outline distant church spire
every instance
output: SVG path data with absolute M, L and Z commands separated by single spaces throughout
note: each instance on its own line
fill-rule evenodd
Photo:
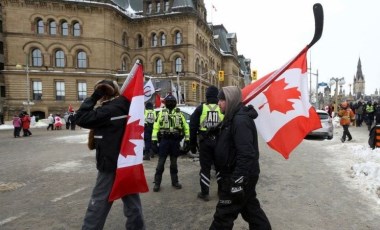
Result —
M 357 66 L 357 71 L 355 76 L 354 74 L 353 92 L 357 99 L 362 98 L 363 95 L 365 95 L 365 83 L 364 76 L 362 70 L 361 60 L 359 56 L 359 58 Z

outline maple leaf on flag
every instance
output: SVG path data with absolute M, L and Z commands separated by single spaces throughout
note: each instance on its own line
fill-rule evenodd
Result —
M 143 140 L 144 126 L 139 125 L 140 119 L 138 119 L 128 124 L 125 132 L 129 139 L 122 143 L 122 147 L 120 153 L 122 155 L 126 158 L 128 155 L 135 156 L 136 156 L 135 150 L 136 144 L 132 141 L 139 140 Z M 128 116 L 129 120 L 130 116 Z
M 301 97 L 301 93 L 298 91 L 297 87 L 294 87 L 287 89 L 284 88 L 289 84 L 286 83 L 284 78 L 280 80 L 273 82 L 263 94 L 264 94 L 268 101 L 267 103 L 269 104 L 270 112 L 272 112 L 275 110 L 282 113 L 287 114 L 285 113 L 291 110 L 295 110 L 294 109 L 293 105 L 294 103 L 288 100 L 291 99 L 298 99 Z M 259 108 L 260 109 L 266 104 L 262 104 Z

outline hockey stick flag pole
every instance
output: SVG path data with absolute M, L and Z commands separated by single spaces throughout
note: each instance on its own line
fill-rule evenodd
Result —
M 123 95 L 124 92 L 127 87 L 135 75 L 137 69 L 140 64 L 140 60 L 137 60 L 131 70 L 123 84 L 120 90 L 120 94 Z
M 315 22 L 315 32 L 312 41 L 297 55 L 286 64 L 276 71 L 273 72 L 270 77 L 269 77 L 261 84 L 257 87 L 244 99 L 243 103 L 245 104 L 252 100 L 254 98 L 265 89 L 288 69 L 294 62 L 296 60 L 310 48 L 321 38 L 323 30 L 324 18 L 323 8 L 321 4 L 317 3 L 313 5 L 313 9 Z

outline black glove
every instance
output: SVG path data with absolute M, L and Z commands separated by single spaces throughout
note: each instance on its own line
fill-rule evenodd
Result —
M 231 190 L 230 188 L 231 195 L 236 199 L 234 200 L 242 201 L 244 197 L 244 187 L 246 183 L 246 178 L 243 176 L 239 176 L 241 177 L 232 177 L 231 180 Z
M 103 90 L 97 89 L 96 88 L 91 96 L 91 98 L 95 101 L 97 101 L 105 95 Z
M 195 154 L 197 151 L 197 144 L 190 144 L 190 149 L 191 153 Z
M 152 143 L 152 151 L 156 154 L 158 154 L 158 141 L 156 140 L 155 139 Z
M 183 151 L 187 153 L 190 149 L 190 141 L 189 140 L 185 140 L 184 143 L 183 147 Z

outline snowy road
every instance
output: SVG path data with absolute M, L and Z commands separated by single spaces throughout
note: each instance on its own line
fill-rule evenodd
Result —
M 376 187 L 371 190 L 370 184 L 366 183 L 359 171 L 352 171 L 351 167 L 364 159 L 363 154 L 369 152 L 366 148 L 366 128 L 351 128 L 354 138 L 354 142 L 342 144 L 339 140 L 341 129 L 337 129 L 334 139 L 330 141 L 324 140 L 307 139 L 292 153 L 289 160 L 285 160 L 278 154 L 267 148 L 265 143 L 260 143 L 261 153 L 261 177 L 257 187 L 259 199 L 275 230 L 334 230 L 338 229 L 369 230 L 380 230 L 380 218 L 379 199 L 376 193 Z M 0 229 L 80 229 L 82 220 L 96 175 L 93 152 L 86 149 L 86 130 L 66 131 L 47 131 L 43 129 L 32 129 L 33 135 L 28 138 L 13 139 L 10 130 L 0 130 Z M 143 209 L 148 230 L 186 229 L 207 229 L 211 222 L 217 200 L 215 180 L 213 181 L 211 191 L 211 201 L 205 202 L 197 199 L 196 195 L 199 189 L 198 178 L 199 163 L 187 157 L 181 157 L 179 161 L 179 177 L 183 187 L 182 191 L 171 188 L 167 164 L 160 193 L 149 192 L 142 195 Z M 120 201 L 116 201 L 110 213 L 105 229 L 123 229 L 124 220 Z M 148 183 L 151 189 L 157 157 L 150 161 L 144 163 Z M 240 217 L 236 222 L 234 229 L 248 229 L 247 225 Z M 376 160 L 369 162 L 376 164 Z

